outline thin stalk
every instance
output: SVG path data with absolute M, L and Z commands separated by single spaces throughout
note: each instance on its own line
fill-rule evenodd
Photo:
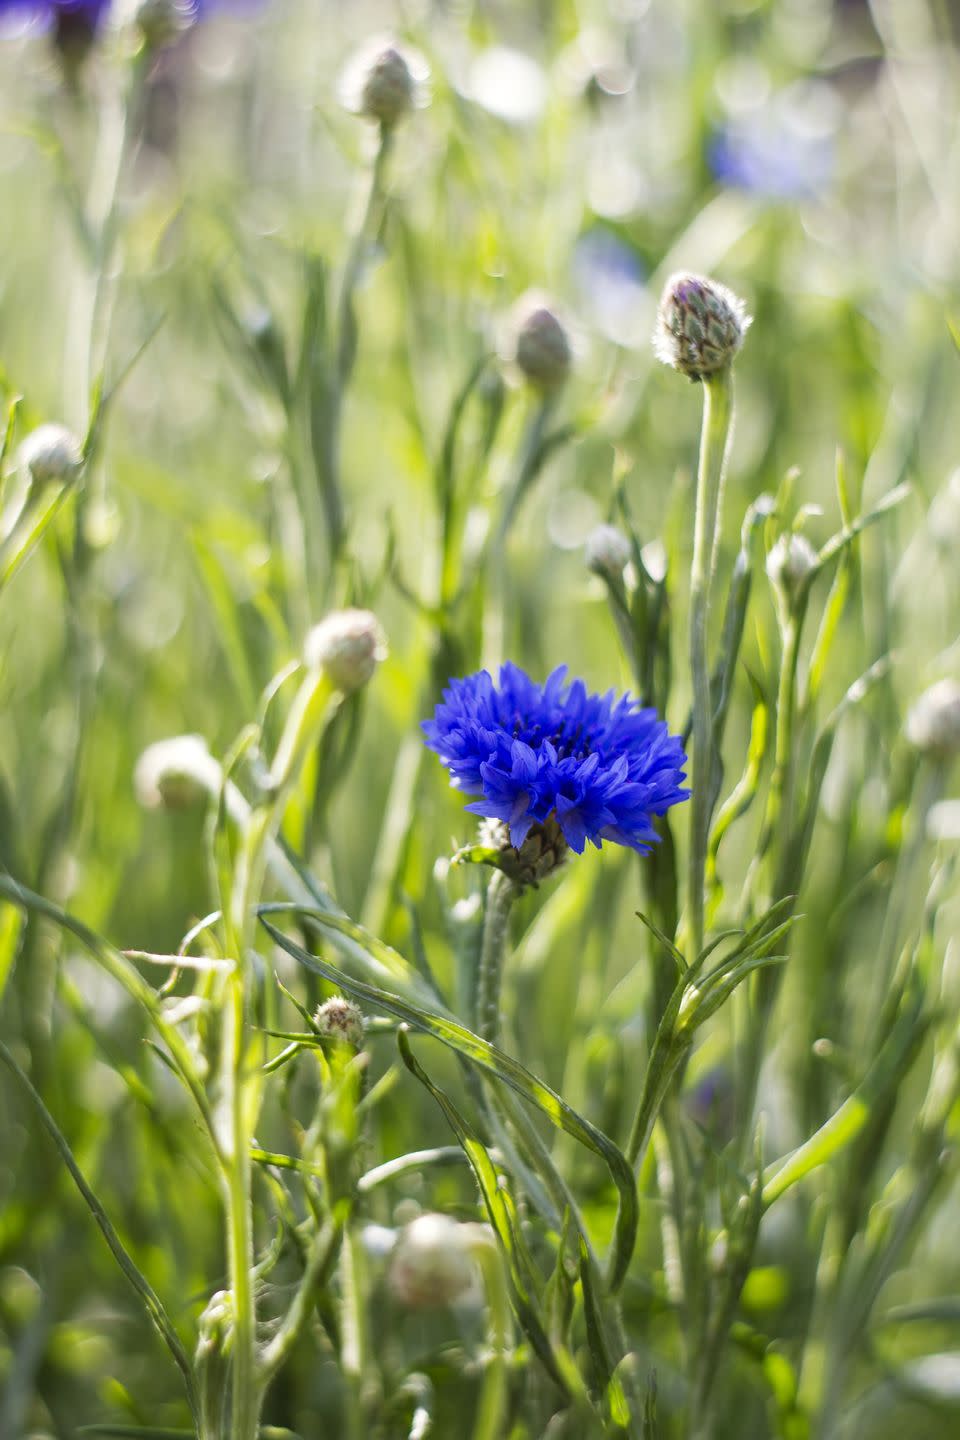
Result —
M 488 1332 L 491 1353 L 478 1402 L 472 1440 L 499 1440 L 505 1431 L 508 1390 L 508 1360 L 512 1322 L 508 1288 L 501 1253 L 483 1227 L 477 1227 L 480 1236 L 471 1248 L 482 1272 L 488 1307 Z
M 512 880 L 501 871 L 496 869 L 488 885 L 476 1002 L 476 1017 L 477 1033 L 492 1044 L 497 1044 L 500 1028 L 500 997 L 505 950 L 508 938 L 510 909 L 518 892 Z
M 697 481 L 690 605 L 690 656 L 693 696 L 693 740 L 691 814 L 688 881 L 688 920 L 689 954 L 693 960 L 702 950 L 704 931 L 704 881 L 709 833 L 714 755 L 713 716 L 708 649 L 711 583 L 720 527 L 720 508 L 725 470 L 732 436 L 733 382 L 729 367 L 703 380 L 704 405 Z
M 381 223 L 385 201 L 385 174 L 391 148 L 392 130 L 384 125 L 381 131 L 362 217 L 353 237 L 345 265 L 337 307 L 333 374 L 328 384 L 323 428 L 315 448 L 315 456 L 321 499 L 327 528 L 332 572 L 341 555 L 346 536 L 346 529 L 342 493 L 341 458 L 341 437 L 343 406 L 355 359 L 357 343 L 357 329 L 354 311 L 354 299 L 371 243 Z
M 251 1195 L 251 1168 L 244 1079 L 246 1043 L 244 987 L 240 964 L 230 979 L 226 1004 L 223 1076 L 230 1119 L 230 1153 L 225 1190 L 229 1275 L 233 1301 L 233 1381 L 230 1440 L 257 1440 L 262 1390 L 258 1374 L 255 1300 L 252 1283 L 253 1255 L 253 1233 Z

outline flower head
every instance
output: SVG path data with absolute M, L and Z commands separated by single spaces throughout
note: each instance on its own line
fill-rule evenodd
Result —
M 668 279 L 661 298 L 653 341 L 655 353 L 659 359 L 694 380 L 701 380 L 729 366 L 740 348 L 750 321 L 742 301 L 725 286 L 708 278 L 687 273 L 678 273 Z
M 510 662 L 501 667 L 498 685 L 486 671 L 452 681 L 431 719 L 422 723 L 427 742 L 450 772 L 452 786 L 481 798 L 466 807 L 470 812 L 505 822 L 513 847 L 521 847 L 533 826 L 555 821 L 569 847 L 581 854 L 588 839 L 599 848 L 605 839 L 645 853 L 658 838 L 652 821 L 690 793 L 682 787 L 686 759 L 680 738 L 672 735 L 653 709 L 642 709 L 630 696 L 590 695 L 581 679 L 568 684 L 565 665 L 555 670 L 541 686 Z

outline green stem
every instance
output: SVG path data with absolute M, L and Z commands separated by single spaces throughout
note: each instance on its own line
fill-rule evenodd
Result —
M 245 1091 L 246 1036 L 244 986 L 240 960 L 230 978 L 226 1002 L 223 1077 L 229 1114 L 231 1151 L 226 1176 L 226 1210 L 229 1275 L 233 1301 L 233 1380 L 230 1440 L 256 1440 L 262 1394 L 257 1368 L 255 1299 L 252 1285 L 253 1243 L 250 1148 Z
M 690 959 L 695 959 L 704 944 L 704 880 L 709 832 L 714 758 L 713 713 L 707 643 L 710 612 L 710 589 L 718 538 L 723 479 L 732 435 L 733 383 L 729 367 L 703 380 L 704 404 L 697 483 L 690 603 L 690 658 L 693 694 L 693 748 L 691 790 L 691 824 L 688 879 L 688 929 Z
M 502 1257 L 498 1248 L 484 1228 L 477 1226 L 478 1238 L 471 1248 L 482 1272 L 488 1306 L 490 1355 L 479 1398 L 472 1440 L 499 1440 L 505 1431 L 508 1383 L 508 1357 L 512 1323 L 509 1295 Z
M 488 885 L 476 1003 L 476 1019 L 477 1033 L 492 1044 L 497 1044 L 500 1028 L 500 994 L 505 950 L 508 937 L 510 908 L 518 892 L 512 880 L 501 871 L 496 870 Z

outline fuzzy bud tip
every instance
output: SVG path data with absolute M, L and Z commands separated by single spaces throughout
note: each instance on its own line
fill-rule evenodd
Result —
M 347 609 L 330 613 L 307 636 L 304 652 L 305 662 L 310 669 L 324 669 L 334 686 L 344 694 L 352 693 L 367 683 L 373 674 L 377 664 L 385 658 L 387 652 L 385 638 L 376 618 L 369 610 Z
M 31 432 L 22 442 L 19 452 L 19 464 L 35 484 L 65 483 L 73 479 L 79 471 L 83 462 L 82 449 L 75 435 L 66 427 L 60 424 L 48 423 L 40 426 Z
M 803 535 L 797 533 L 783 534 L 770 550 L 766 562 L 766 570 L 771 583 L 789 597 L 795 595 L 817 568 L 817 552 Z
M 725 286 L 708 278 L 683 272 L 673 275 L 666 283 L 659 306 L 653 344 L 658 358 L 695 381 L 703 380 L 728 367 L 741 347 L 747 329 L 751 323 L 742 301 Z
M 905 728 L 906 737 L 918 750 L 937 758 L 946 759 L 960 751 L 960 686 L 953 679 L 944 679 L 935 683 L 920 696 L 908 712 Z
M 470 1251 L 470 1237 L 474 1227 L 462 1224 L 442 1214 L 428 1213 L 417 1217 L 400 1231 L 393 1255 L 388 1280 L 391 1291 L 401 1304 L 416 1309 L 440 1308 L 463 1298 L 476 1286 L 476 1272 Z
M 364 1037 L 364 1019 L 362 1013 L 356 1005 L 342 996 L 333 996 L 317 1008 L 314 1018 L 315 1027 L 320 1037 L 345 1044 L 356 1050 L 362 1049 Z
M 588 535 L 584 547 L 584 560 L 588 569 L 602 578 L 619 580 L 631 557 L 631 548 L 629 540 L 617 527 L 607 524 L 602 524 L 595 527 Z

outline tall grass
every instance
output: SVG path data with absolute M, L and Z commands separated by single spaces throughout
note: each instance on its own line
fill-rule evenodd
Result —
M 931 684 L 957 676 L 956 477 L 957 40 L 951 10 L 930 0 L 511 5 L 291 4 L 215 8 L 191 29 L 147 44 L 120 6 L 80 68 L 65 74 L 50 36 L 0 18 L 0 382 L 7 419 L 0 474 L 0 1435 L 423 1436 L 843 1439 L 954 1435 L 960 1402 L 955 905 L 957 692 Z M 668 812 L 649 856 L 607 842 L 517 892 L 420 733 L 450 680 L 511 659 L 539 680 L 563 662 L 593 690 L 631 690 L 687 740 L 692 801 Z M 754 317 L 730 376 L 695 386 L 657 364 L 649 341 L 663 283 L 677 269 L 717 276 Z M 355 50 L 391 28 L 418 75 L 410 112 L 381 124 L 342 106 L 339 75 Z M 571 342 L 565 383 L 516 364 L 517 300 L 543 291 Z M 30 475 L 30 436 L 48 422 L 69 427 L 76 452 Z M 376 615 L 347 621 L 351 670 L 330 638 L 344 609 Z

